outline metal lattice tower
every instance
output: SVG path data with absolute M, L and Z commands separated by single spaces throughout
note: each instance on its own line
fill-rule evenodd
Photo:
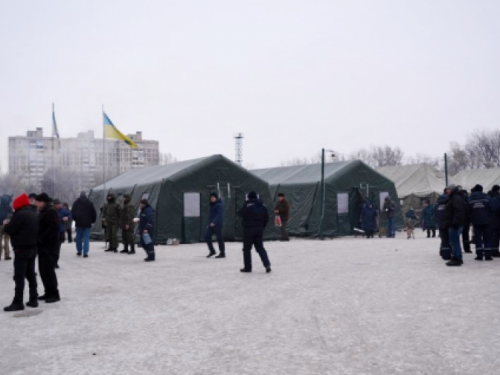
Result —
M 241 165 L 242 165 L 243 161 L 242 156 L 242 142 L 244 137 L 243 133 L 239 133 L 234 136 L 235 142 L 235 162 Z

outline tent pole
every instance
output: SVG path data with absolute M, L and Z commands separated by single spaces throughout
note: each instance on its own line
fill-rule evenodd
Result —
M 323 234 L 323 224 L 325 209 L 325 182 L 324 178 L 325 172 L 325 150 L 323 147 L 322 151 L 321 168 L 321 198 L 320 196 L 321 202 L 321 213 L 319 227 L 319 237 L 322 241 L 324 239 Z

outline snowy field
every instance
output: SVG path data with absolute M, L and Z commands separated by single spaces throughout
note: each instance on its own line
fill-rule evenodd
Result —
M 266 243 L 274 272 L 267 275 L 254 251 L 254 273 L 244 275 L 238 271 L 242 266 L 241 243 L 228 243 L 227 259 L 206 259 L 207 250 L 204 244 L 157 247 L 157 262 L 145 264 L 142 249 L 135 255 L 103 253 L 103 243 L 92 243 L 89 259 L 77 257 L 72 244 L 64 244 L 58 273 L 62 302 L 14 313 L 0 312 L 0 373 L 5 375 L 26 374 L 281 374 L 446 374 L 500 374 L 500 261 L 475 262 L 472 254 L 465 254 L 463 267 L 446 267 L 438 255 L 438 239 L 426 239 L 421 231 L 415 240 L 406 240 L 404 233 L 395 239 L 377 239 L 349 238 L 321 241 L 293 240 L 289 243 Z M 0 265 L 0 300 L 3 306 L 10 304 L 13 296 L 12 263 L 1 260 Z M 39 281 L 39 295 L 44 291 Z

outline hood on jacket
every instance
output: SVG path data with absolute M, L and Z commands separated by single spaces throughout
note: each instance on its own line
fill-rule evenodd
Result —
M 252 198 L 254 199 L 249 199 L 249 201 L 248 202 L 255 205 L 256 206 L 263 206 L 263 201 L 259 198 Z
M 12 200 L 11 196 L 5 194 L 1 196 L 0 201 L 0 205 L 4 207 L 10 206 L 10 204 Z
M 29 198 L 27 194 L 25 192 L 14 199 L 13 206 L 13 208 L 16 212 L 24 207 L 30 206 Z
M 437 203 L 440 204 L 445 204 L 449 199 L 449 198 L 448 194 L 444 193 L 445 194 L 440 195 L 437 200 Z
M 476 190 L 470 195 L 470 199 L 472 200 L 477 199 L 481 199 L 488 198 L 488 195 L 482 191 Z

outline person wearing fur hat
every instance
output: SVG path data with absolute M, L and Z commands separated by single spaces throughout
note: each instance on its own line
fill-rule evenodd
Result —
M 36 204 L 39 212 L 38 219 L 39 224 L 38 239 L 38 259 L 40 276 L 45 289 L 45 294 L 37 299 L 41 300 L 45 300 L 46 303 L 52 303 L 60 301 L 60 297 L 58 287 L 58 282 L 55 270 L 60 249 L 60 221 L 58 213 L 52 204 L 48 194 L 43 192 L 36 197 Z
M 2 222 L 4 226 L 4 231 L 10 236 L 14 254 L 14 270 L 15 294 L 13 302 L 8 306 L 4 308 L 4 311 L 18 311 L 24 309 L 23 299 L 24 295 L 25 278 L 28 282 L 29 288 L 29 300 L 26 305 L 34 308 L 38 307 L 38 303 L 37 282 L 35 270 L 35 265 L 37 253 L 38 227 L 38 222 L 37 215 L 31 210 L 28 195 L 22 194 L 15 198 L 13 204 L 14 212 L 11 219 L 7 219 Z
M 243 206 L 238 212 L 238 214 L 243 220 L 244 236 L 243 243 L 244 267 L 239 271 L 246 273 L 252 272 L 252 262 L 251 251 L 253 246 L 254 246 L 261 259 L 267 273 L 271 272 L 271 265 L 266 251 L 263 244 L 263 240 L 264 230 L 269 220 L 269 216 L 268 209 L 260 199 L 257 193 L 252 191 L 247 195 L 247 200 Z
M 492 261 L 491 252 L 491 227 L 490 223 L 491 217 L 491 198 L 483 192 L 483 187 L 478 184 L 471 189 L 471 194 L 468 202 L 470 210 L 470 214 L 471 222 L 473 226 L 473 230 L 476 248 L 476 256 L 475 260 L 482 261 L 484 259 L 488 261 Z
M 209 258 L 216 254 L 214 246 L 213 247 L 212 236 L 215 234 L 218 244 L 219 250 L 219 254 L 214 258 L 225 258 L 225 245 L 222 234 L 223 226 L 224 207 L 222 202 L 218 197 L 217 193 L 210 193 L 210 203 L 209 224 L 205 236 L 205 240 L 207 244 L 209 251 L 207 258 Z
M 490 243 L 491 247 L 492 257 L 500 257 L 499 245 L 500 245 L 500 185 L 494 185 L 489 195 L 491 199 L 491 239 Z

